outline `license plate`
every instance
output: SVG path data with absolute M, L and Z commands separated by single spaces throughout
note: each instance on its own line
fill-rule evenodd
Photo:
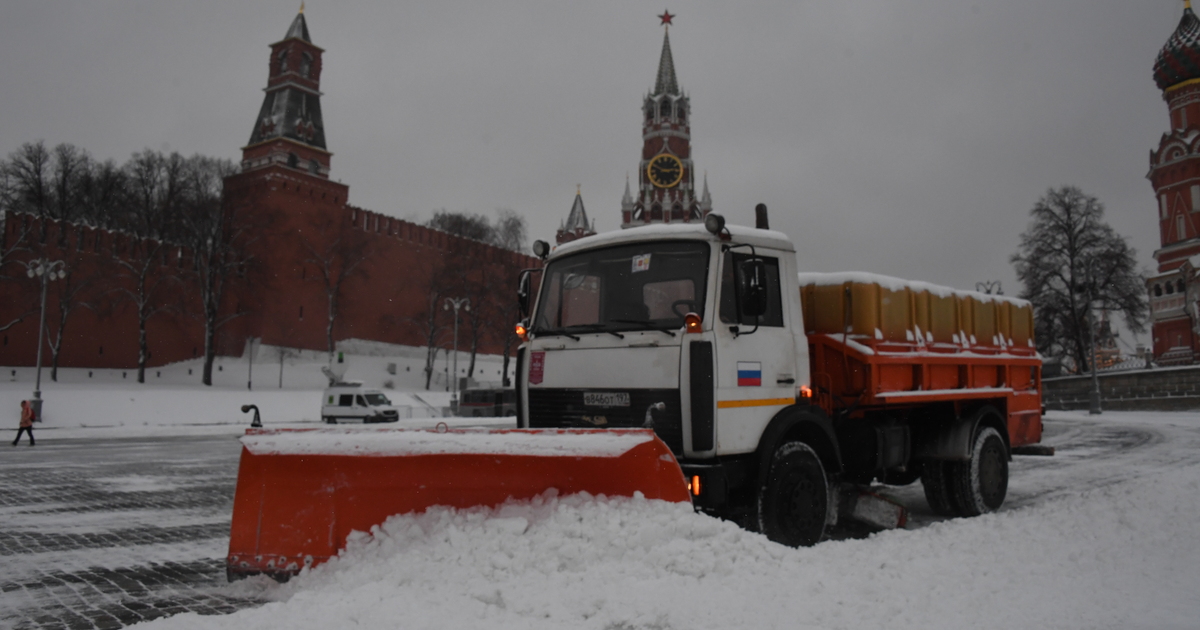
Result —
M 588 406 L 613 407 L 626 407 L 630 406 L 630 397 L 628 392 L 586 392 L 583 394 L 584 400 L 584 404 Z

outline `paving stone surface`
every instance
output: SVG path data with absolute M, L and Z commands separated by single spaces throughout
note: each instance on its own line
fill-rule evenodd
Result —
M 0 567 L 0 628 L 89 630 L 122 628 L 135 623 L 186 612 L 208 615 L 224 614 L 263 603 L 225 580 L 224 561 L 240 445 L 231 437 L 173 437 L 88 440 L 54 440 L 51 431 L 40 432 L 36 448 L 0 446 Z

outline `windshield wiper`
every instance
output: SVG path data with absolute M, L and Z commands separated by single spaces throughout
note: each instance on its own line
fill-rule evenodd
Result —
M 610 319 L 611 322 L 635 324 L 642 326 L 643 329 L 660 331 L 668 334 L 673 337 L 676 336 L 674 331 L 654 325 L 651 321 L 647 320 L 621 319 Z
M 597 332 L 602 332 L 610 334 L 624 340 L 624 335 L 621 334 L 615 331 L 605 329 L 605 324 L 597 323 L 591 324 L 582 324 L 570 326 L 569 328 L 587 330 Z
M 565 336 L 579 342 L 581 338 L 568 332 L 564 329 L 560 328 L 558 329 L 540 329 L 532 331 L 535 335 L 549 334 L 550 335 L 560 335 Z

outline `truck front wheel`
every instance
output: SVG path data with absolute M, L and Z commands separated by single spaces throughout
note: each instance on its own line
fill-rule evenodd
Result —
M 793 547 L 814 545 L 822 539 L 826 523 L 828 506 L 828 487 L 823 467 L 819 458 L 810 446 L 801 442 L 785 442 L 774 452 L 767 477 L 760 491 L 758 505 L 759 528 L 770 540 Z
M 949 466 L 951 486 L 954 501 L 962 516 L 975 516 L 994 511 L 1002 505 L 1006 496 L 1008 477 L 1008 455 L 1003 439 L 997 430 L 991 427 L 983 427 L 975 437 L 970 460 Z

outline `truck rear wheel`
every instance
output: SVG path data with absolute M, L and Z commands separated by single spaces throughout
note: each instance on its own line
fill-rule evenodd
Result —
M 801 442 L 785 442 L 774 452 L 767 477 L 760 491 L 758 505 L 759 528 L 770 540 L 793 547 L 814 545 L 821 540 L 825 529 L 828 507 L 828 486 L 821 461 L 811 447 Z
M 953 500 L 962 516 L 976 516 L 996 510 L 1002 505 L 1006 495 L 1008 478 L 1008 456 L 1003 438 L 995 428 L 985 426 L 981 428 L 975 438 L 970 459 L 964 462 L 951 464 L 949 468 Z
M 328 424 L 337 424 L 337 420 L 336 417 L 328 416 L 323 416 L 323 421 Z
M 925 496 L 930 507 L 935 514 L 942 516 L 957 516 L 959 512 L 950 491 L 950 471 L 953 463 L 936 460 L 927 460 L 922 463 L 922 470 L 921 479 Z

